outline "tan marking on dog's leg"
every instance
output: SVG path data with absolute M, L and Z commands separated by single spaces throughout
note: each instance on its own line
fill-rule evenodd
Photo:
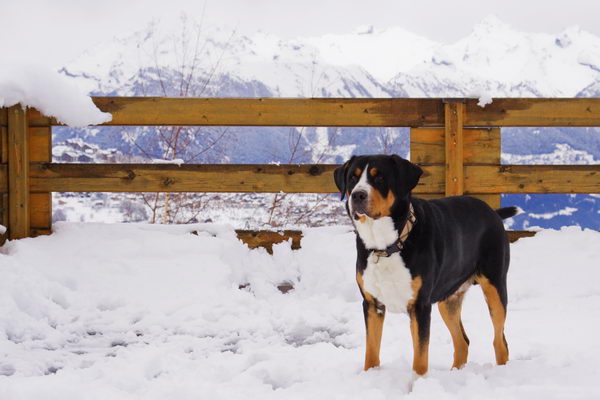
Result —
M 428 338 L 422 339 L 419 334 L 419 325 L 414 308 L 412 306 L 409 313 L 410 315 L 410 325 L 413 344 L 413 370 L 419 375 L 424 375 L 428 369 L 428 356 L 429 342 Z
M 366 318 L 366 348 L 364 368 L 365 371 L 373 367 L 376 367 L 380 365 L 380 357 L 379 359 L 383 327 L 385 314 L 378 312 L 374 303 L 369 303 Z
M 420 290 L 422 286 L 422 278 L 418 276 L 412 279 L 411 285 L 413 292 L 413 296 L 411 300 L 409 300 L 407 308 L 410 318 L 410 325 L 413 344 L 413 370 L 420 375 L 424 375 L 428 369 L 428 352 L 429 342 L 428 338 L 421 339 L 419 333 L 419 324 L 416 316 L 415 305 Z
M 411 280 L 411 288 L 413 293 L 412 298 L 408 301 L 407 310 L 409 313 L 411 308 L 414 304 L 418 296 L 420 290 L 422 286 L 422 280 L 421 276 L 417 276 Z
M 451 334 L 454 348 L 454 358 L 452 368 L 460 369 L 467 362 L 469 341 L 464 330 L 461 319 L 461 314 L 462 304 L 464 297 L 464 291 L 453 295 L 443 301 L 438 303 L 438 308 L 443 320 Z
M 364 288 L 364 283 L 362 275 L 359 271 L 356 274 L 356 281 L 359 287 L 361 293 L 364 299 L 370 303 L 375 303 L 375 299 L 370 293 L 365 291 Z
M 366 348 L 364 370 L 381 365 L 380 364 L 380 347 L 381 343 L 383 326 L 385 314 L 384 312 L 378 312 L 376 305 L 376 299 L 369 293 L 364 290 L 364 283 L 361 273 L 356 273 L 356 280 L 365 301 L 368 305 L 368 309 L 365 313 L 366 339 Z
M 487 278 L 483 276 L 477 276 L 477 281 L 480 285 L 483 291 L 487 303 L 494 328 L 494 339 L 493 343 L 495 351 L 496 361 L 498 365 L 502 365 L 506 364 L 509 358 L 509 352 L 504 333 L 504 327 L 506 316 L 506 311 L 499 294 L 495 286 L 491 284 Z

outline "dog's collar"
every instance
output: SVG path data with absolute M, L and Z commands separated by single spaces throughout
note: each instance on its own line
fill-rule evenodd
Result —
M 376 263 L 380 257 L 389 257 L 394 254 L 400 252 L 404 247 L 405 242 L 413 228 L 416 223 L 416 219 L 412 203 L 409 203 L 409 209 L 407 219 L 397 241 L 396 241 L 385 249 L 383 250 L 373 250 L 369 253 L 377 257 Z

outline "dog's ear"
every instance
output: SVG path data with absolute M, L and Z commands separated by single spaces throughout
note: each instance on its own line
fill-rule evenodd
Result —
M 394 154 L 392 157 L 395 163 L 401 172 L 402 176 L 401 178 L 403 182 L 405 182 L 408 187 L 407 193 L 415 188 L 420 178 L 423 173 L 423 171 L 418 165 L 414 164 L 407 160 L 402 158 L 399 156 Z
M 339 167 L 335 169 L 334 174 L 334 179 L 337 187 L 341 194 L 340 200 L 344 200 L 346 189 L 346 178 L 348 169 L 351 163 L 355 156 L 352 156 L 349 160 Z

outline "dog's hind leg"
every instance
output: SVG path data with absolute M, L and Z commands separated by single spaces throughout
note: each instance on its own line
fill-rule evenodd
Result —
M 505 281 L 494 285 L 489 279 L 482 275 L 476 277 L 476 279 L 483 291 L 487 303 L 494 328 L 494 340 L 493 342 L 497 364 L 502 365 L 506 364 L 508 360 L 509 354 L 508 348 L 504 333 L 504 327 L 506 316 L 507 297 Z
M 461 319 L 461 310 L 465 292 L 458 292 L 449 297 L 445 300 L 438 303 L 438 308 L 442 317 L 442 318 L 450 332 L 452 338 L 454 349 L 454 359 L 452 368 L 460 368 L 467 362 L 469 341 L 464 329 Z

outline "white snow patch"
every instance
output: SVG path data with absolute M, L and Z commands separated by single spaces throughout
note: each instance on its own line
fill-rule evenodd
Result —
M 559 165 L 581 165 L 596 164 L 600 163 L 600 160 L 596 160 L 593 155 L 584 150 L 576 150 L 568 144 L 557 143 L 555 145 L 555 149 L 552 153 L 532 154 L 523 155 L 507 153 L 502 153 L 501 158 L 503 164 L 533 164 L 542 165 L 546 164 Z
M 8 63 L 0 63 L 0 107 L 8 107 L 19 104 L 36 108 L 45 115 L 55 117 L 59 122 L 72 126 L 85 126 L 93 124 L 99 124 L 110 121 L 113 117 L 108 113 L 101 112 L 94 104 L 89 96 L 70 78 L 43 66 L 34 66 L 30 64 Z
M 54 235 L 8 242 L 0 252 L 0 397 L 4 399 L 74 399 L 255 398 L 280 399 L 489 398 L 563 398 L 588 399 L 600 397 L 598 323 L 600 269 L 596 267 L 600 254 L 600 232 L 575 228 L 543 232 L 512 244 L 511 266 L 508 277 L 509 301 L 506 335 L 512 360 L 505 366 L 495 367 L 492 343 L 492 325 L 480 289 L 474 286 L 468 293 L 463 308 L 463 324 L 471 341 L 468 364 L 462 369 L 450 371 L 453 350 L 450 335 L 433 307 L 430 347 L 430 373 L 415 380 L 411 371 L 412 348 L 408 316 L 391 314 L 386 317 L 381 353 L 382 367 L 363 373 L 364 327 L 360 296 L 355 281 L 355 236 L 347 227 L 305 230 L 301 250 L 291 251 L 289 242 L 276 245 L 272 256 L 261 249 L 249 250 L 236 239 L 232 228 L 207 224 L 169 227 L 144 225 L 78 224 L 57 224 Z M 281 281 L 294 283 L 294 289 L 284 295 L 275 288 Z M 199 236 L 186 233 L 198 229 Z
M 362 25 L 358 27 L 357 27 L 355 31 L 356 34 L 360 35 L 369 34 L 373 34 L 374 32 L 374 26 L 372 25 Z
M 182 159 L 177 158 L 177 159 L 168 160 L 164 159 L 152 159 L 151 163 L 152 162 L 154 164 L 174 164 L 180 166 L 186 162 Z
M 492 103 L 492 96 L 489 94 L 485 94 L 480 96 L 479 95 L 479 99 L 477 105 L 483 108 L 487 105 Z
M 482 86 L 470 92 L 467 97 L 472 98 L 478 99 L 477 105 L 480 107 L 485 108 L 485 106 L 492 103 L 493 99 L 492 100 L 493 91 L 488 88 Z

